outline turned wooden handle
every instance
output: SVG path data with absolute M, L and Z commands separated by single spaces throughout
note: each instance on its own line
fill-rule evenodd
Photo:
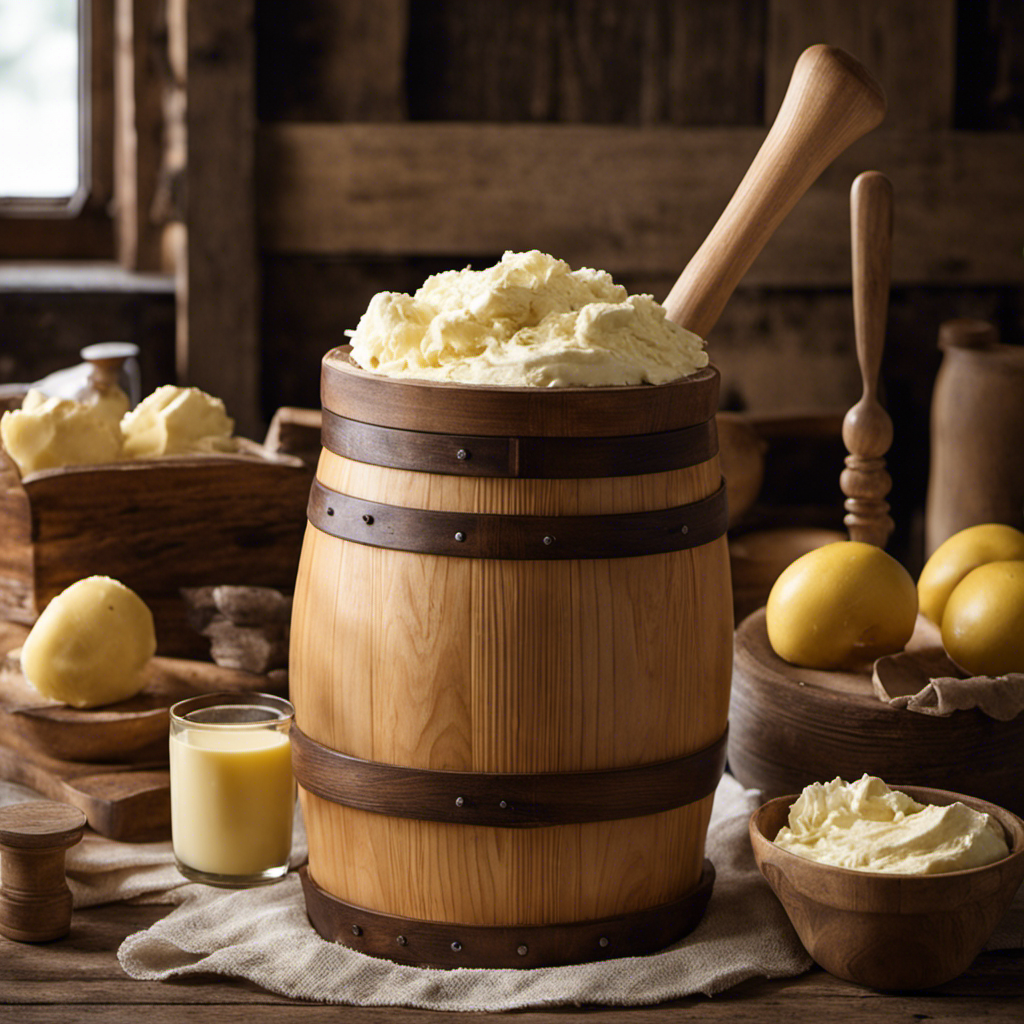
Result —
M 881 122 L 887 102 L 881 89 L 858 61 L 840 49 L 821 44 L 807 48 L 798 60 L 781 108 L 762 146 L 716 225 L 683 271 L 664 302 L 669 319 L 706 338 L 733 291 L 776 228 L 822 171 L 846 148 Z
M 877 401 L 878 381 L 885 339 L 891 272 L 891 242 L 893 219 L 893 197 L 891 183 L 885 175 L 876 171 L 867 171 L 858 176 L 851 187 L 851 225 L 852 287 L 856 348 L 863 386 L 863 399 L 847 414 L 843 430 L 844 439 L 849 449 L 866 458 L 876 458 L 885 454 L 892 442 L 892 423 Z M 862 416 L 853 416 L 859 408 Z
M 891 243 L 893 220 L 893 195 L 890 180 L 881 172 L 869 171 L 857 176 L 851 188 L 851 225 L 852 287 L 856 348 L 862 381 L 862 397 L 845 415 L 842 431 L 843 440 L 850 454 L 840 480 L 848 513 L 844 520 L 851 538 L 884 547 L 893 528 L 886 497 L 891 487 L 891 480 L 886 470 L 884 457 L 894 438 L 892 421 L 878 399 L 878 381 L 884 347 L 891 274 Z

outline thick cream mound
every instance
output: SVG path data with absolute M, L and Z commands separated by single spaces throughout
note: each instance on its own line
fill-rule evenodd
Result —
M 131 458 L 143 458 L 192 453 L 232 451 L 236 446 L 231 437 L 235 423 L 226 413 L 223 401 L 196 388 L 165 385 L 158 388 L 123 417 L 120 426 L 124 441 L 124 456 Z
M 497 265 L 481 271 L 449 271 L 429 277 L 413 296 L 388 291 L 375 296 L 351 336 L 352 358 L 362 368 L 388 376 L 504 386 L 602 386 L 668 382 L 695 372 L 709 363 L 700 338 L 666 319 L 664 308 L 649 295 L 630 295 L 605 272 L 589 269 L 572 270 L 566 262 L 536 250 L 523 253 L 507 253 Z
M 22 476 L 38 471 L 66 466 L 112 462 L 120 459 L 122 442 L 116 414 L 111 415 L 108 403 L 85 404 L 71 399 L 44 396 L 41 392 L 30 390 L 26 395 L 21 409 L 6 411 L 0 419 L 0 442 L 17 465 Z
M 922 805 L 903 793 L 893 791 L 879 778 L 866 775 L 851 785 L 838 778 L 825 784 L 815 783 L 805 788 L 790 810 L 788 826 L 783 826 L 774 842 L 792 853 L 832 865 L 859 870 L 906 874 L 931 874 L 965 869 L 988 864 L 1007 856 L 1009 850 L 999 825 L 991 817 L 959 802 L 949 805 Z

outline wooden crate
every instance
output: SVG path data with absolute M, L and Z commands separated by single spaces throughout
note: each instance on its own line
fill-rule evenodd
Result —
M 238 455 L 187 456 L 40 471 L 22 479 L 10 457 L 0 448 L 0 618 L 30 625 L 54 596 L 77 579 L 96 574 L 113 576 L 137 592 L 153 610 L 160 654 L 195 657 L 208 655 L 208 642 L 189 626 L 180 588 L 225 584 L 246 584 L 292 590 L 306 519 L 310 472 L 298 458 L 266 452 L 256 445 Z

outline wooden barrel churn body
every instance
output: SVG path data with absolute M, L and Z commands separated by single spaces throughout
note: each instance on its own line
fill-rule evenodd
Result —
M 376 955 L 417 963 L 526 966 L 623 956 L 665 946 L 699 922 L 714 875 L 703 853 L 713 791 L 724 767 L 733 631 L 724 495 L 714 430 L 719 375 L 712 367 L 670 385 L 591 389 L 495 388 L 388 379 L 363 371 L 336 348 L 323 361 L 324 446 L 312 491 L 293 609 L 290 684 L 296 715 L 294 762 L 309 838 L 309 865 L 303 879 L 309 916 L 321 934 Z

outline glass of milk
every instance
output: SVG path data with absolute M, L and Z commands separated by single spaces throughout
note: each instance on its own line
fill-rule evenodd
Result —
M 219 886 L 240 887 L 275 881 L 287 874 L 296 791 L 292 773 L 289 731 L 295 712 L 289 701 L 275 696 L 256 693 L 221 693 L 197 696 L 179 702 L 170 709 L 170 784 L 173 850 L 178 868 L 189 879 Z

